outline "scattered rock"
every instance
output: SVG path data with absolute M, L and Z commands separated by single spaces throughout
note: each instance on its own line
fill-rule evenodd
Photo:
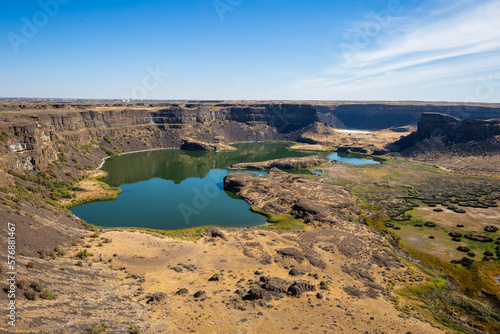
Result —
M 304 256 L 301 252 L 294 248 L 286 248 L 282 249 L 278 249 L 277 252 L 277 253 L 284 257 L 289 257 L 294 259 L 298 262 L 300 263 L 301 262 L 304 260 Z
M 315 285 L 308 283 L 310 282 L 304 281 L 295 281 L 288 289 L 288 293 L 289 293 L 293 296 L 299 296 L 303 293 L 309 291 L 316 291 L 316 289 Z
M 300 269 L 291 269 L 288 274 L 292 276 L 301 276 L 305 274 L 305 271 L 304 271 Z
M 264 283 L 261 286 L 264 290 L 272 292 L 281 293 L 287 293 L 287 282 L 283 279 L 276 277 L 267 277 L 261 276 L 260 281 Z
M 426 222 L 424 225 L 428 227 L 436 227 L 436 224 L 432 222 Z
M 461 228 L 463 228 L 465 226 L 461 224 L 457 224 L 456 227 Z
M 470 252 L 466 254 L 468 255 L 467 256 L 471 257 L 475 257 L 477 255 L 475 253 L 471 252 Z
M 476 234 L 466 234 L 464 237 L 467 239 L 480 242 L 493 242 L 493 239 L 490 237 L 484 235 Z
M 454 237 L 450 240 L 457 242 L 461 242 L 461 238 L 459 237 Z
M 493 252 L 489 251 L 485 251 L 483 254 L 486 256 L 491 257 L 495 256 L 494 255 Z
M 467 212 L 463 209 L 458 209 L 460 208 L 453 210 L 455 213 L 463 214 Z
M 188 294 L 188 290 L 186 288 L 182 288 L 178 290 L 175 294 L 176 295 L 184 295 Z
M 465 246 L 460 246 L 456 249 L 459 251 L 464 252 L 469 252 L 470 250 L 470 248 Z
M 316 296 L 318 299 L 323 299 L 324 297 L 322 293 L 317 293 Z
M 322 281 L 319 284 L 319 288 L 322 290 L 329 290 L 329 288 L 326 282 Z
M 493 226 L 489 225 L 491 226 L 486 226 L 484 229 L 484 231 L 489 232 L 497 232 L 498 230 L 499 229 L 495 226 Z
M 206 294 L 206 292 L 201 290 L 198 291 L 193 295 L 195 298 L 199 298 L 205 294 Z
M 450 232 L 448 235 L 454 238 L 457 237 L 459 238 L 462 237 L 462 234 L 458 232 Z
M 470 267 L 475 261 L 469 258 L 465 257 L 464 256 L 461 260 L 462 265 L 466 267 Z
M 268 294 L 264 289 L 260 288 L 251 288 L 243 298 L 245 300 L 256 300 L 269 299 Z
M 209 236 L 213 238 L 220 238 L 224 240 L 228 240 L 227 239 L 224 233 L 220 230 L 216 228 L 214 228 L 209 230 L 205 233 Z
M 151 304 L 155 305 L 160 303 L 168 296 L 164 293 L 162 292 L 158 292 L 148 296 L 148 300 L 146 302 L 147 304 Z
M 436 239 L 434 238 L 436 237 L 432 236 L 427 237 L 430 239 Z
M 214 274 L 213 276 L 209 278 L 209 281 L 220 281 L 220 277 L 219 274 Z
M 432 210 L 435 212 L 443 212 L 443 209 L 441 208 L 436 208 Z

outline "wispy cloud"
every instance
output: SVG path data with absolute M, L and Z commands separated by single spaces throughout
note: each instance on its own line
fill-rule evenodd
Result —
M 385 98 L 389 89 L 417 91 L 431 86 L 438 87 L 472 82 L 487 71 L 495 77 L 500 76 L 500 35 L 500 0 L 481 2 L 462 1 L 459 6 L 455 3 L 446 7 L 418 9 L 419 17 L 415 17 L 416 13 L 407 17 L 394 17 L 388 33 L 381 32 L 369 46 L 351 54 L 346 59 L 345 54 L 338 53 L 334 64 L 313 77 L 300 79 L 293 83 L 291 90 L 305 94 L 337 96 L 341 92 L 349 98 L 363 98 L 366 89 L 380 93 L 381 98 Z M 450 95 L 450 91 L 443 89 L 443 99 L 461 100 L 461 95 Z M 500 88 L 497 93 L 491 96 L 492 100 L 500 101 Z

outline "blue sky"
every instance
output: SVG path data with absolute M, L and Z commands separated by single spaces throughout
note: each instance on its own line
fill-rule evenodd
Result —
M 100 0 L 3 1 L 0 7 L 0 97 L 13 97 L 192 99 L 286 99 L 327 100 L 410 100 L 476 102 L 500 102 L 500 0 L 488 1 L 458 0 L 454 1 L 374 0 L 335 1 L 331 0 L 302 1 L 294 0 L 188 0 L 175 1 Z

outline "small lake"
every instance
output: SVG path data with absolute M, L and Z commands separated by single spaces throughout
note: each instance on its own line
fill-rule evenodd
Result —
M 345 154 L 338 155 L 325 152 L 306 152 L 287 149 L 290 143 L 267 143 L 239 143 L 233 145 L 239 150 L 219 152 L 195 152 L 176 149 L 142 152 L 124 155 L 106 160 L 101 169 L 109 174 L 103 181 L 114 187 L 120 187 L 122 192 L 115 201 L 98 202 L 81 205 L 70 209 L 74 214 L 89 223 L 106 227 L 143 227 L 155 229 L 170 230 L 209 225 L 219 225 L 237 227 L 256 226 L 265 224 L 267 220 L 264 216 L 251 212 L 250 205 L 233 194 L 223 190 L 223 178 L 230 172 L 227 168 L 236 163 L 261 161 L 289 157 L 298 157 L 316 154 L 335 160 L 356 164 L 378 163 L 370 159 L 363 159 Z M 257 172 L 263 175 L 267 172 Z

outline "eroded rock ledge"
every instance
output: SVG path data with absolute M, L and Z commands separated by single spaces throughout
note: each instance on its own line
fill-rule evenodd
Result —
M 241 163 L 235 164 L 230 167 L 232 169 L 246 169 L 265 170 L 273 168 L 278 168 L 282 170 L 286 170 L 301 169 L 306 168 L 311 166 L 315 166 L 329 162 L 328 158 L 317 156 L 309 156 L 305 157 L 301 157 L 287 158 L 277 159 L 260 162 Z
M 319 225 L 331 225 L 337 222 L 359 217 L 360 212 L 353 203 L 354 198 L 348 190 L 342 187 L 319 182 L 307 176 L 290 174 L 273 167 L 266 175 L 259 175 L 252 173 L 230 173 L 224 179 L 224 189 L 235 193 L 257 208 L 267 212 L 285 214 L 290 214 L 303 219 L 307 222 Z
M 212 151 L 216 152 L 221 151 L 228 151 L 237 150 L 234 147 L 220 143 L 215 143 L 213 144 L 198 140 L 191 138 L 183 138 L 180 148 L 184 150 L 195 151 Z

